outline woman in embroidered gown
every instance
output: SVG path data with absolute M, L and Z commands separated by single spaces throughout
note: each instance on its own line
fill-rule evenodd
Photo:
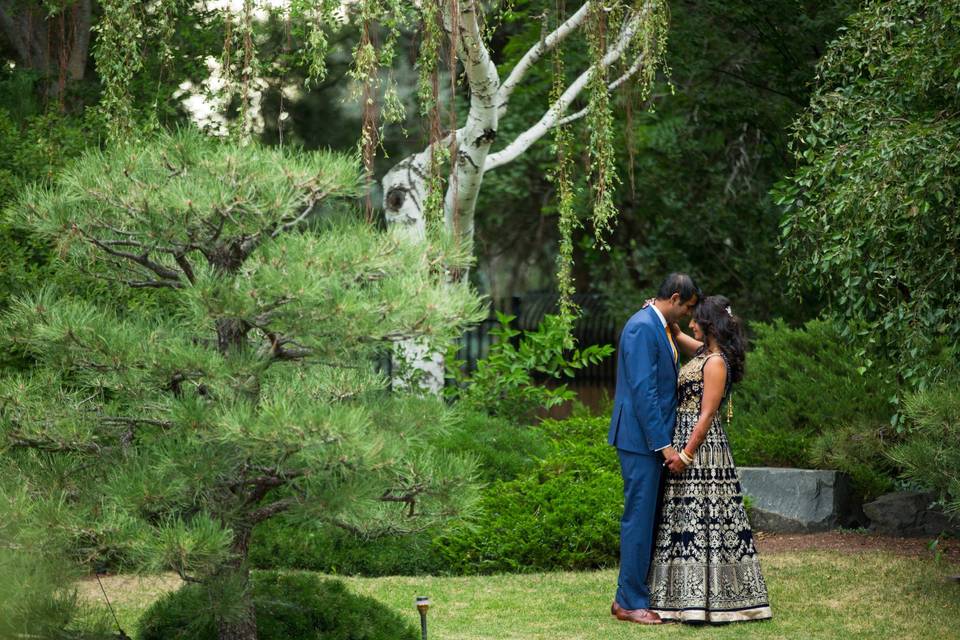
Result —
M 671 328 L 679 348 L 692 357 L 679 371 L 678 410 L 673 445 L 682 457 L 665 477 L 661 514 L 657 527 L 653 561 L 648 576 L 651 595 L 649 607 L 665 620 L 715 622 L 756 620 L 772 618 L 769 601 L 728 440 L 720 422 L 719 410 L 732 385 L 743 377 L 746 342 L 740 320 L 732 312 L 729 300 L 722 296 L 705 297 L 689 322 L 695 338 L 683 334 L 676 325 Z

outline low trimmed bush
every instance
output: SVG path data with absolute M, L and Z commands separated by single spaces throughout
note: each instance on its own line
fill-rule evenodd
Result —
M 447 532 L 435 539 L 435 545 L 451 571 L 464 574 L 479 573 L 590 569 L 613 566 L 618 562 L 619 522 L 622 510 L 622 482 L 615 450 L 606 444 L 607 417 L 544 421 L 541 427 L 551 440 L 552 450 L 532 471 L 514 480 L 496 483 L 486 490 L 481 500 L 482 516 L 474 523 Z
M 321 578 L 312 573 L 253 572 L 252 578 L 259 640 L 284 640 L 318 638 L 325 640 L 417 640 L 420 634 L 397 614 L 370 597 L 354 595 L 340 581 Z M 188 584 L 177 591 L 163 596 L 145 612 L 140 621 L 140 640 L 217 640 L 217 627 L 209 605 L 209 595 L 202 585 Z

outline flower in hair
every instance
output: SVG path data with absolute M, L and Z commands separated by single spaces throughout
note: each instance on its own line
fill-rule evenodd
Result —
M 731 318 L 733 317 L 733 313 L 731 307 L 729 305 L 725 307 L 726 314 L 727 313 Z

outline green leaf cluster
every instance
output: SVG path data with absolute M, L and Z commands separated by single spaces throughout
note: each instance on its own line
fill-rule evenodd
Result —
M 448 371 L 456 384 L 448 386 L 445 393 L 474 411 L 485 411 L 491 415 L 510 417 L 516 421 L 530 420 L 537 410 L 550 408 L 574 398 L 575 394 L 563 384 L 548 386 L 538 383 L 538 378 L 550 381 L 573 377 L 576 371 L 598 363 L 613 352 L 612 345 L 593 345 L 580 349 L 570 331 L 568 321 L 561 316 L 546 315 L 536 330 L 522 332 L 510 326 L 517 317 L 497 312 L 498 326 L 490 330 L 493 341 L 485 358 L 478 360 L 475 370 L 469 374 L 464 372 L 463 361 L 456 360 L 456 346 L 452 347 L 447 357 Z

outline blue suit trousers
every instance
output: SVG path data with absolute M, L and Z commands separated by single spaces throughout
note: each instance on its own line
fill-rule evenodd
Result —
M 657 515 L 662 471 L 662 455 L 636 454 L 617 448 L 624 485 L 624 510 L 621 522 L 620 570 L 616 598 L 617 604 L 626 609 L 648 609 L 650 593 L 647 583 L 648 572 L 652 560 L 655 531 L 654 526 Z

